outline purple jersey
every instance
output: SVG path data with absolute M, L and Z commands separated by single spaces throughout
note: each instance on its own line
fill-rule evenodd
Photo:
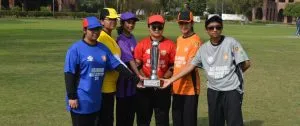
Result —
M 121 49 L 121 59 L 131 70 L 132 72 L 131 66 L 130 68 L 129 61 L 130 61 L 134 60 L 133 53 L 135 47 L 137 43 L 135 38 L 132 34 L 130 37 L 125 36 L 124 34 L 120 34 L 117 39 L 117 42 L 119 46 Z M 122 97 L 131 96 L 135 94 L 136 92 L 135 88 L 136 88 L 135 84 L 132 83 L 132 81 L 126 80 L 124 77 L 120 76 L 119 76 L 117 84 L 117 97 Z

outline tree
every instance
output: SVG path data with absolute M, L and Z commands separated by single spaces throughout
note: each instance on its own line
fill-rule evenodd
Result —
M 284 10 L 283 14 L 286 16 L 299 17 L 300 17 L 300 3 L 295 3 L 291 4 L 288 4 Z
M 82 11 L 88 12 L 91 13 L 96 13 L 100 11 L 100 8 L 101 10 L 104 6 L 103 1 L 101 0 L 80 0 L 78 1 L 79 3 L 79 10 Z
M 250 12 L 251 12 L 252 8 L 257 7 L 261 7 L 263 3 L 263 1 L 261 0 L 208 0 L 207 4 L 208 8 L 208 11 L 211 13 L 216 13 L 221 14 L 222 12 L 225 13 L 231 13 L 242 14 L 246 14 Z M 223 12 L 222 10 L 223 7 Z
M 190 8 L 194 15 L 203 15 L 203 13 L 206 9 L 206 0 L 190 0 L 189 4 Z
M 262 6 L 263 2 L 263 0 L 232 0 L 233 5 L 232 7 L 234 8 L 235 12 L 241 14 L 245 14 L 252 11 L 252 8 L 257 7 L 258 7 Z

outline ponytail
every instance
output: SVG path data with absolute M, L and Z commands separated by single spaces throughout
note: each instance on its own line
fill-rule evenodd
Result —
M 83 33 L 82 39 L 84 39 L 86 35 L 86 33 Z M 87 29 L 88 28 L 83 28 L 83 31 L 86 31 Z
M 125 21 L 121 20 L 120 22 L 120 26 L 116 28 L 118 35 L 122 34 L 124 29 L 124 27 L 123 29 Z
M 82 39 L 84 39 L 86 34 L 83 34 Z
M 123 32 L 123 26 L 120 26 L 116 28 L 118 35 L 122 34 Z

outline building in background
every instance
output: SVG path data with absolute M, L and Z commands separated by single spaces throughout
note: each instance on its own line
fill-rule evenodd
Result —
M 300 0 L 263 0 L 263 5 L 262 7 L 254 8 L 252 10 L 252 20 L 257 20 L 270 21 L 274 21 L 286 23 L 292 23 L 294 20 L 294 18 L 289 16 L 284 16 L 283 13 L 284 10 L 287 5 L 287 4 L 291 3 L 300 2 Z
M 0 9 L 10 9 L 16 6 L 20 7 L 24 11 L 35 11 L 39 10 L 41 6 L 44 6 L 49 8 L 49 10 L 52 10 L 53 3 L 54 1 L 54 4 L 55 10 L 60 12 L 64 10 L 69 11 L 75 11 L 77 7 L 78 0 L 0 0 Z

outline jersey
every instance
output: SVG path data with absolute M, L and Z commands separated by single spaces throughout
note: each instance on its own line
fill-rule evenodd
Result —
M 119 46 L 121 49 L 121 59 L 126 65 L 127 63 L 128 68 L 132 71 L 133 71 L 130 66 L 129 61 L 134 61 L 134 56 L 133 58 L 134 52 L 134 48 L 135 48 L 137 43 L 135 38 L 133 35 L 129 36 L 130 37 L 123 35 L 125 34 L 120 34 L 117 39 L 117 42 Z M 137 86 L 132 81 L 127 79 L 122 76 L 119 76 L 117 84 L 117 91 L 116 96 L 120 98 L 121 97 L 131 96 L 135 94 L 136 92 L 135 87 Z
M 114 39 L 104 31 L 101 31 L 101 32 L 97 40 L 98 42 L 102 43 L 107 46 L 112 53 L 115 57 L 117 59 L 120 61 L 121 52 L 120 48 Z M 111 93 L 116 91 L 116 87 L 117 81 L 119 74 L 118 72 L 113 70 L 114 71 L 108 71 L 105 73 L 106 75 L 104 79 L 102 90 L 103 93 Z
M 170 65 L 174 64 L 175 55 L 176 51 L 176 47 L 173 41 L 165 38 L 164 39 L 160 41 L 158 46 L 159 50 L 159 57 L 158 62 L 157 73 L 159 78 L 163 78 L 164 75 L 168 69 L 169 69 Z M 137 44 L 137 45 L 134 52 L 134 58 L 142 62 L 142 70 L 146 77 L 150 77 L 151 73 L 151 65 L 150 52 L 152 45 L 152 41 L 150 37 L 148 37 L 143 39 Z
M 87 114 L 99 111 L 101 104 L 101 89 L 105 72 L 105 71 L 114 69 L 120 64 L 118 60 L 114 58 L 114 56 L 110 53 L 105 45 L 98 43 L 94 47 L 88 44 L 82 40 L 80 40 L 74 44 L 69 48 L 67 52 L 65 61 L 64 72 L 69 72 L 75 75 L 79 74 L 79 78 L 77 90 L 77 94 L 78 98 L 79 108 L 75 109 L 72 109 L 73 112 L 83 114 Z M 66 96 L 66 100 L 67 110 L 71 110 L 68 103 L 68 99 Z
M 205 44 L 201 46 L 199 50 L 191 63 L 195 65 L 203 68 L 205 71 L 208 81 L 208 88 L 219 91 L 226 91 L 237 90 L 241 93 L 243 93 L 243 76 L 242 71 L 238 64 L 245 61 L 249 59 L 245 51 L 242 47 L 240 43 L 232 37 L 228 37 L 222 36 L 222 38 L 219 45 L 212 45 L 210 41 L 206 42 Z
M 175 59 L 174 68 L 174 75 L 175 75 L 181 72 L 188 64 L 189 60 L 191 60 L 196 54 L 201 44 L 202 44 L 199 36 L 195 34 L 191 36 L 186 38 L 182 37 L 184 36 L 179 36 L 177 39 L 177 46 Z M 173 83 L 173 88 L 172 90 L 173 94 L 186 95 L 192 95 L 199 94 L 200 92 L 200 78 L 197 69 L 195 69 L 195 70 L 174 82 Z

